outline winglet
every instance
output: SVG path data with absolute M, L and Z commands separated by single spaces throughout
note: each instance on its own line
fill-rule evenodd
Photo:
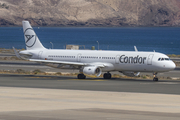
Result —
M 136 47 L 135 45 L 134 47 L 135 51 L 138 52 L 137 48 Z

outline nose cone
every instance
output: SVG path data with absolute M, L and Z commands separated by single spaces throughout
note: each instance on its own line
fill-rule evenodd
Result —
M 170 70 L 174 70 L 176 67 L 175 63 L 172 61 L 165 67 Z

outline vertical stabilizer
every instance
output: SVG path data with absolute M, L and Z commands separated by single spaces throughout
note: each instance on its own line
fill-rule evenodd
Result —
M 33 29 L 28 21 L 22 21 L 24 35 L 26 47 L 27 50 L 38 49 L 45 49 L 43 45 L 41 43 Z

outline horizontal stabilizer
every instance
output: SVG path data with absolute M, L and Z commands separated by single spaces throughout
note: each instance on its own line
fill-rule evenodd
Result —
M 15 53 L 16 57 L 18 57 L 20 59 L 27 60 L 31 58 L 32 56 L 32 54 L 24 52 L 24 51 L 17 52 L 15 48 L 13 46 L 13 49 Z
M 17 58 L 22 59 L 19 54 L 14 47 L 12 47 L 14 51 Z

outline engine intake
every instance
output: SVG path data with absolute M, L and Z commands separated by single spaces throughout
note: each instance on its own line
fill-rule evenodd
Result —
M 88 66 L 83 68 L 83 73 L 89 75 L 94 75 L 98 77 L 100 76 L 102 72 L 101 68 L 100 68 L 96 66 Z

